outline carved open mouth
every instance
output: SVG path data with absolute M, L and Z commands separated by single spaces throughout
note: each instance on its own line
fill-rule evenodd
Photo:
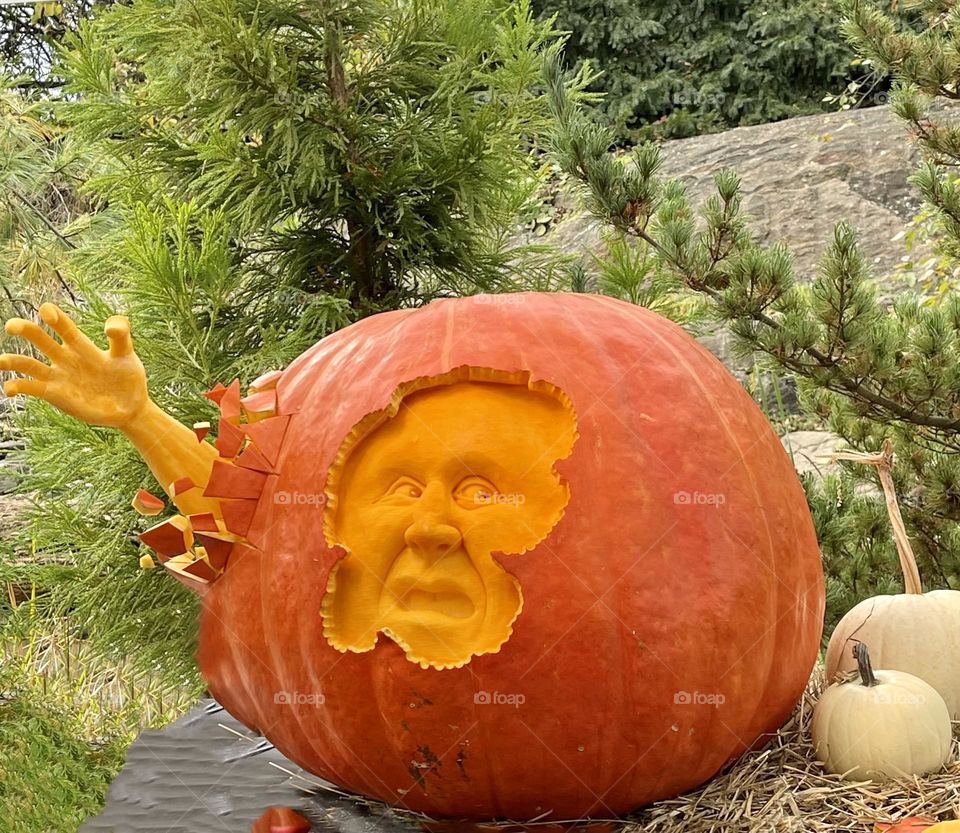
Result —
M 444 587 L 416 586 L 408 590 L 400 597 L 399 605 L 402 610 L 417 613 L 434 613 L 456 619 L 467 619 L 474 615 L 477 608 L 468 595 L 458 588 Z

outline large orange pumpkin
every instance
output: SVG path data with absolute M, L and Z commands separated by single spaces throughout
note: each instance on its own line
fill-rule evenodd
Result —
M 821 562 L 806 502 L 790 461 L 760 410 L 722 364 L 673 323 L 636 306 L 590 295 L 524 294 L 437 301 L 425 308 L 375 315 L 325 339 L 286 368 L 276 389 L 278 411 L 291 418 L 247 536 L 253 546 L 232 555 L 226 570 L 205 595 L 199 660 L 212 692 L 230 711 L 306 769 L 356 792 L 437 816 L 514 819 L 608 817 L 700 785 L 786 720 L 803 690 L 819 650 L 824 602 Z M 384 609 L 385 594 L 403 606 Z

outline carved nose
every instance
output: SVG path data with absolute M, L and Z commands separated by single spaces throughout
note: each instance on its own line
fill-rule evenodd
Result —
M 439 560 L 449 553 L 458 549 L 462 539 L 460 531 L 451 525 L 425 519 L 414 522 L 407 530 L 405 534 L 406 544 L 432 561 Z

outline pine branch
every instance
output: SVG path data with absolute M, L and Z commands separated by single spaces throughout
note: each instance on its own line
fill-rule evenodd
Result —
M 69 249 L 75 249 L 76 245 L 62 234 L 44 213 L 40 210 L 17 189 L 8 183 L 6 187 L 8 192 L 21 204 L 32 212 L 51 233 L 64 245 Z M 59 271 L 55 269 L 54 273 L 62 288 L 75 305 L 78 301 L 77 297 L 70 286 Z
M 550 59 L 545 69 L 552 108 L 559 124 L 551 140 L 560 166 L 582 188 L 590 214 L 621 233 L 641 239 L 675 270 L 686 287 L 709 298 L 718 317 L 744 334 L 750 321 L 776 336 L 768 345 L 760 333 L 747 340 L 785 368 L 869 406 L 873 413 L 940 432 L 960 432 L 959 418 L 928 412 L 914 401 L 886 395 L 876 380 L 851 373 L 851 359 L 845 351 L 847 327 L 867 314 L 875 318 L 881 312 L 855 289 L 862 276 L 844 271 L 859 261 L 852 230 L 840 223 L 832 251 L 837 257 L 838 284 L 826 288 L 835 320 L 830 324 L 831 338 L 825 350 L 807 341 L 767 311 L 788 295 L 792 284 L 787 265 L 775 262 L 780 252 L 763 252 L 744 233 L 729 234 L 739 199 L 737 181 L 726 172 L 718 176 L 718 197 L 725 211 L 707 218 L 706 260 L 695 255 L 689 209 L 680 197 L 654 231 L 648 223 L 663 198 L 664 186 L 652 182 L 652 172 L 659 166 L 648 160 L 638 176 L 612 159 L 607 151 L 612 137 L 609 132 L 590 122 L 569 97 L 570 80 L 561 69 L 558 59 Z M 735 259 L 748 266 L 742 282 L 734 281 L 730 267 Z M 782 349 L 784 337 L 793 347 Z M 813 318 L 813 311 L 805 308 L 802 313 Z
M 951 431 L 960 429 L 960 421 L 938 416 L 919 413 L 913 404 L 906 406 L 873 391 L 865 383 L 846 376 L 838 376 L 830 386 L 859 398 L 905 422 L 917 425 Z M 686 273 L 685 282 L 688 287 L 711 298 L 719 308 L 723 303 L 723 294 L 702 282 L 697 276 Z M 803 354 L 808 356 L 822 369 L 836 371 L 840 369 L 839 361 L 813 347 L 803 347 Z M 676 267 L 682 269 L 682 265 L 671 259 L 669 253 L 653 236 L 642 230 L 631 232 L 642 239 Z M 782 324 L 763 312 L 752 312 L 749 318 L 773 330 L 782 330 Z M 782 364 L 787 368 L 809 375 L 809 367 L 791 360 Z M 775 353 L 770 355 L 774 358 L 778 358 Z
M 13 310 L 22 317 L 37 313 L 37 309 L 28 299 L 15 297 L 6 283 L 0 280 L 0 284 Z

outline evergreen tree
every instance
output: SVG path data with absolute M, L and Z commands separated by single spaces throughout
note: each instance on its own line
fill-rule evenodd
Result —
M 664 273 L 665 292 L 688 291 L 705 300 L 714 322 L 731 330 L 740 349 L 797 378 L 802 407 L 823 421 L 854 449 L 877 452 L 887 437 L 894 441 L 896 486 L 927 586 L 960 588 L 960 384 L 960 297 L 951 294 L 937 302 L 904 294 L 889 309 L 878 302 L 869 268 L 858 247 L 853 227 L 839 222 L 816 275 L 796 277 L 789 251 L 782 245 L 760 246 L 742 217 L 739 180 L 731 170 L 716 174 L 716 192 L 695 213 L 677 182 L 659 178 L 660 151 L 650 144 L 636 148 L 629 157 L 615 158 L 607 153 L 614 135 L 585 116 L 554 57 L 547 65 L 551 101 L 559 126 L 551 141 L 559 163 L 584 196 L 586 207 L 626 245 L 640 251 L 648 273 Z M 960 72 L 958 12 L 952 1 L 929 5 L 932 25 L 922 34 L 903 34 L 889 15 L 859 0 L 848 0 L 844 27 L 856 47 L 895 78 L 893 110 L 909 123 L 926 159 L 913 180 L 939 222 L 941 251 L 952 258 L 960 256 L 960 187 L 951 171 L 960 161 L 960 131 L 933 103 L 933 97 L 956 98 Z M 866 595 L 903 590 L 884 506 L 861 488 L 876 475 L 847 463 L 841 476 L 806 483 L 825 558 L 828 586 L 828 625 Z
M 598 108 L 621 137 L 660 135 L 678 137 L 744 124 L 765 122 L 824 109 L 826 95 L 840 93 L 848 84 L 864 77 L 864 66 L 853 62 L 854 53 L 839 37 L 835 8 L 832 0 L 802 0 L 788 5 L 774 0 L 654 0 L 555 0 L 538 0 L 537 7 L 547 14 L 557 14 L 559 25 L 572 32 L 566 52 L 568 61 L 579 64 L 586 61 L 603 70 L 590 89 L 606 93 Z
M 146 0 L 115 8 L 82 26 L 64 63 L 70 91 L 79 97 L 68 113 L 76 138 L 96 148 L 102 165 L 92 185 L 104 198 L 155 205 L 158 194 L 222 213 L 248 271 L 259 273 L 261 295 L 279 287 L 291 318 L 297 314 L 289 299 L 300 294 L 349 303 L 356 313 L 421 302 L 439 293 L 495 287 L 514 277 L 518 254 L 504 245 L 519 208 L 536 184 L 522 135 L 534 135 L 544 126 L 545 108 L 534 88 L 539 76 L 539 50 L 558 48 L 551 23 L 534 23 L 528 7 L 489 0 L 372 0 L 305 4 L 300 0 L 216 0 L 203 4 Z
M 74 189 L 63 152 L 64 136 L 62 129 L 50 117 L 50 107 L 42 102 L 31 102 L 22 95 L 0 85 L 0 159 L 4 160 L 0 173 L 0 299 L 8 305 L 7 310 L 24 316 L 36 311 L 30 299 L 44 293 L 60 293 L 71 299 L 73 291 L 64 278 L 62 268 L 65 257 L 76 247 L 86 228 L 87 203 Z

